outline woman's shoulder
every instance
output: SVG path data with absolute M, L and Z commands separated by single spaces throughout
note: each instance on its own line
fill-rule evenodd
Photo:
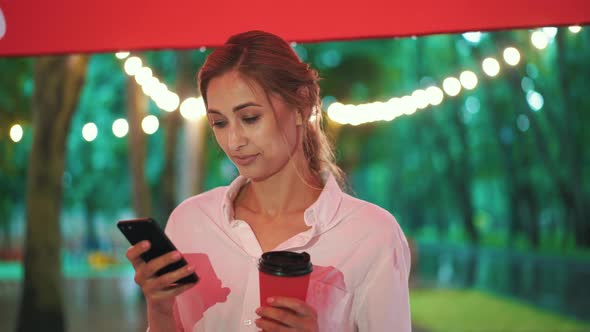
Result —
M 387 241 L 400 241 L 405 242 L 405 237 L 401 228 L 397 220 L 391 212 L 375 204 L 359 198 L 354 197 L 348 194 L 343 194 L 343 197 L 340 208 L 342 214 L 348 221 L 356 226 L 369 236 L 377 238 L 380 237 Z
M 178 205 L 176 207 L 172 212 L 169 220 L 178 220 L 188 216 L 192 219 L 201 215 L 205 215 L 213 217 L 221 210 L 222 203 L 229 186 L 220 186 L 187 198 Z
M 228 186 L 219 186 L 193 196 L 187 198 L 179 204 L 177 208 L 183 208 L 187 206 L 202 205 L 208 206 L 215 205 L 220 206 L 221 203 L 228 189 Z
M 343 193 L 342 198 L 341 208 L 346 212 L 351 214 L 351 216 L 358 217 L 366 218 L 371 220 L 378 224 L 382 224 L 397 223 L 396 219 L 389 211 L 385 209 L 380 206 L 370 202 L 350 195 L 350 194 Z

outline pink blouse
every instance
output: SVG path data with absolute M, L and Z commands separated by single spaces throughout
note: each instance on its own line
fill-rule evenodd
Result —
M 334 178 L 329 176 L 318 200 L 304 212 L 304 221 L 311 229 L 294 236 L 274 249 L 309 253 L 314 266 L 306 300 L 318 313 L 320 331 L 339 331 L 402 332 L 411 331 L 408 279 L 410 268 L 410 252 L 405 236 L 393 216 L 382 208 L 342 192 Z M 194 267 L 201 280 L 198 284 L 175 298 L 175 317 L 178 331 L 258 331 L 254 322 L 258 317 L 254 311 L 260 306 L 257 261 L 263 252 L 252 230 L 245 221 L 234 219 L 233 201 L 241 186 L 247 182 L 246 178 L 239 176 L 229 186 L 217 188 L 185 200 L 172 212 L 165 232 Z

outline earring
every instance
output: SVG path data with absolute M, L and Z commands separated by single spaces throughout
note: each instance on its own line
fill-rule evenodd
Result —
M 296 115 L 296 120 L 295 118 L 296 124 L 297 126 L 301 126 L 303 124 L 303 120 L 301 114 L 302 113 L 297 112 Z

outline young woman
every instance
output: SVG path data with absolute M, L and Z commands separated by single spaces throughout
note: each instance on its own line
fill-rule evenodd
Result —
M 322 117 L 317 72 L 301 61 L 286 41 L 274 35 L 259 31 L 251 31 L 233 36 L 222 46 L 213 51 L 199 73 L 199 85 L 207 110 L 207 116 L 218 144 L 237 167 L 240 174 L 229 186 L 217 188 L 186 200 L 172 212 L 165 231 L 189 263 L 188 267 L 157 277 L 155 271 L 181 257 L 179 252 L 166 254 L 145 264 L 139 255 L 150 247 L 147 241 L 131 247 L 126 255 L 136 270 L 135 280 L 147 299 L 148 319 L 151 332 L 170 331 L 396 331 L 411 331 L 408 289 L 410 253 L 404 234 L 390 213 L 370 203 L 351 197 L 341 190 L 342 173 L 333 161 L 332 151 L 320 124 Z M 291 298 L 271 298 L 260 304 L 257 263 L 263 252 L 284 250 L 309 253 L 314 266 L 306 302 Z M 171 286 L 174 281 L 196 271 L 201 280 L 195 285 Z

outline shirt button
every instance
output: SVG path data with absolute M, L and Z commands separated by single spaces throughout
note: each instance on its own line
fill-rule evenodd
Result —
M 248 320 L 244 320 L 244 322 L 243 322 L 245 326 L 251 326 L 252 324 L 252 320 L 250 319 L 246 319 Z

